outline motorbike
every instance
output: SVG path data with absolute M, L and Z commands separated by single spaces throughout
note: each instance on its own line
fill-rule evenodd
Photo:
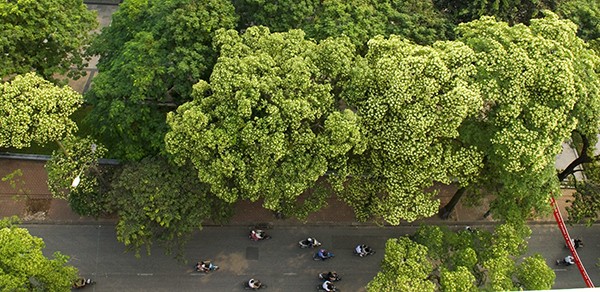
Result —
M 207 262 L 198 262 L 194 267 L 194 269 L 198 272 L 202 272 L 206 273 L 218 270 L 219 268 L 219 266 L 215 265 L 209 261 Z M 208 265 L 208 268 L 204 266 L 203 267 L 203 263 Z
M 556 261 L 556 265 L 562 265 L 567 266 L 574 265 L 575 263 L 574 259 L 572 259 L 572 263 L 567 262 L 565 259 L 566 258 L 561 258 L 563 259 L 557 259 Z
M 335 255 L 331 252 L 326 251 L 324 252 L 323 253 L 324 257 L 319 256 L 319 252 L 315 253 L 313 257 L 313 260 L 321 260 L 323 261 L 334 257 Z
M 300 248 L 311 248 L 318 247 L 322 245 L 321 241 L 320 243 L 316 238 L 307 238 L 308 239 L 304 239 L 298 242 L 298 244 Z M 311 239 L 312 239 L 312 242 L 308 240 Z
M 322 285 L 317 285 L 317 291 L 328 291 L 324 289 Z M 332 289 L 329 290 L 332 292 L 340 292 L 340 291 L 337 287 L 333 286 Z
M 258 229 L 254 229 L 250 231 L 249 238 L 254 241 L 258 241 L 262 240 L 271 239 L 271 236 L 267 234 L 266 233 L 264 230 Z
M 80 289 L 85 287 L 88 286 L 96 284 L 96 282 L 89 278 L 78 278 L 73 284 L 73 288 L 76 289 Z
M 329 277 L 329 272 L 323 272 L 318 275 L 319 279 L 325 281 L 330 280 L 328 281 L 334 282 L 341 281 L 341 277 L 337 273 L 333 272 L 333 277 Z
M 245 281 L 243 284 L 244 289 L 249 290 L 257 290 L 267 288 L 267 285 L 266 285 L 262 283 L 261 284 L 259 288 L 254 288 L 250 287 L 249 283 L 247 282 L 249 281 Z
M 575 249 L 577 249 L 584 246 L 582 240 L 578 239 L 570 239 L 572 244 L 573 245 Z M 565 248 L 568 248 L 568 246 L 565 242 Z
M 361 253 L 356 250 L 356 248 L 353 252 L 355 256 L 356 255 L 361 257 L 365 257 L 366 256 L 375 254 L 375 251 L 371 248 L 370 247 L 365 245 L 363 249 L 362 248 L 363 252 Z

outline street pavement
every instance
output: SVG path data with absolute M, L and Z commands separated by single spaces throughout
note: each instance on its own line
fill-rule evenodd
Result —
M 343 278 L 337 285 L 341 291 L 365 291 L 366 284 L 376 275 L 383 257 L 386 239 L 415 232 L 416 226 L 383 227 L 367 226 L 300 226 L 276 227 L 269 231 L 273 239 L 254 243 L 247 238 L 249 227 L 241 226 L 207 227 L 195 235 L 185 248 L 183 259 L 189 262 L 183 263 L 164 253 L 160 247 L 153 246 L 150 257 L 143 252 L 138 260 L 132 252 L 125 252 L 124 246 L 117 241 L 113 225 L 25 225 L 31 234 L 44 238 L 46 245 L 45 254 L 50 255 L 56 250 L 71 256 L 70 263 L 78 268 L 83 276 L 90 277 L 97 281 L 90 291 L 243 291 L 242 283 L 251 278 L 259 279 L 268 286 L 268 291 L 314 291 L 319 283 L 318 273 L 330 270 L 336 270 Z M 528 254 L 540 253 L 546 258 L 549 265 L 555 269 L 557 277 L 554 289 L 586 287 L 576 267 L 555 266 L 554 261 L 569 254 L 557 228 L 548 224 L 533 224 Z M 600 227 L 587 227 L 577 226 L 572 228 L 572 235 L 583 238 L 585 246 L 578 250 L 593 282 L 600 283 L 600 276 L 595 264 L 600 255 L 598 247 Z M 323 242 L 323 247 L 335 253 L 335 258 L 324 262 L 312 260 L 314 249 L 300 249 L 297 245 L 298 240 L 312 235 Z M 208 274 L 193 271 L 193 264 L 202 259 L 210 259 L 222 268 Z M 363 243 L 370 245 L 378 252 L 363 259 L 352 254 L 353 246 Z M 478 228 L 488 228 L 491 226 L 474 226 Z

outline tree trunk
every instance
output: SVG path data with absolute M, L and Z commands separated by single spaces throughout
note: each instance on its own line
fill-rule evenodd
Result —
M 580 135 L 582 140 L 583 145 L 582 146 L 582 150 L 578 158 L 571 162 L 562 172 L 558 174 L 558 178 L 559 182 L 561 182 L 569 175 L 575 172 L 575 168 L 584 163 L 589 163 L 593 161 L 593 158 L 589 156 L 587 151 L 589 146 L 589 142 L 588 138 L 584 135 Z
M 455 193 L 452 198 L 444 207 L 440 208 L 439 212 L 438 214 L 440 218 L 444 220 L 448 219 L 450 215 L 459 201 L 463 194 L 465 193 L 466 189 L 465 187 L 460 187 Z

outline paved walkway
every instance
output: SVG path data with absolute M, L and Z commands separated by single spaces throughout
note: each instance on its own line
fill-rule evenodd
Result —
M 52 198 L 47 186 L 47 174 L 44 167 L 45 161 L 10 159 L 0 159 L 0 177 L 4 177 L 12 172 L 20 170 L 22 174 L 15 176 L 13 180 L 0 182 L 0 217 L 17 215 L 26 223 L 77 224 L 115 223 L 117 218 L 95 218 L 80 216 L 71 211 L 67 201 L 62 199 Z M 293 219 L 276 219 L 272 212 L 264 209 L 259 202 L 241 202 L 235 205 L 236 211 L 229 223 L 233 225 L 250 224 L 260 222 L 268 222 L 278 225 L 323 224 L 340 224 L 347 225 L 362 224 L 355 221 L 352 209 L 342 202 L 334 198 L 330 198 L 327 207 L 309 216 L 307 222 L 303 222 Z M 493 218 L 484 218 L 483 214 L 487 211 L 487 202 L 483 201 L 482 207 L 470 208 L 459 203 L 449 220 L 442 220 L 435 216 L 431 218 L 423 219 L 413 223 L 443 224 L 472 225 L 493 223 Z M 455 190 L 453 187 L 441 186 L 439 198 L 443 204 L 449 201 Z M 566 214 L 565 207 L 572 191 L 564 190 L 565 195 L 557 200 L 564 217 Z M 554 222 L 552 215 L 536 220 L 543 222 Z M 372 222 L 366 224 L 376 224 Z

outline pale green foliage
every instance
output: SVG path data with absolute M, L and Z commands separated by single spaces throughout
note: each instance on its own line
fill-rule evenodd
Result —
M 30 235 L 26 229 L 16 227 L 14 219 L 7 219 L 0 220 L 0 290 L 5 291 L 69 291 L 73 282 L 77 277 L 78 272 L 76 268 L 65 265 L 68 260 L 68 257 L 57 252 L 53 254 L 53 259 L 48 259 L 42 254 L 42 250 L 45 246 L 43 239 Z
M 497 226 L 493 235 L 490 248 L 487 252 L 490 253 L 489 257 L 506 257 L 510 255 L 518 255 L 522 254 L 526 251 L 527 245 L 525 238 L 529 237 L 531 233 L 530 228 L 525 225 L 502 224 L 502 225 Z
M 108 187 L 100 185 L 107 175 L 99 166 L 98 160 L 106 155 L 108 149 L 91 138 L 70 137 L 59 143 L 61 149 L 54 151 L 50 160 L 46 163 L 45 167 L 48 174 L 48 187 L 53 196 L 69 200 L 72 209 L 80 215 L 98 215 L 104 212 L 104 205 L 106 197 L 103 193 L 102 187 Z M 75 187 L 72 186 L 73 181 L 78 175 L 80 179 L 79 184 Z
M 441 226 L 431 225 L 421 225 L 419 229 L 415 233 L 413 236 L 413 240 L 418 243 L 427 243 L 428 253 L 433 259 L 438 259 L 445 255 L 447 251 L 447 248 L 444 243 L 444 238 L 446 230 L 442 230 Z
M 14 74 L 23 74 L 33 71 L 49 80 L 53 78 L 55 74 L 67 75 L 71 77 L 78 77 L 83 74 L 82 70 L 86 63 L 82 53 L 89 44 L 91 37 L 91 30 L 97 27 L 96 13 L 87 9 L 82 0 L 16 0 L 16 1 L 0 1 L 0 30 L 2 34 L 0 42 L 0 77 L 4 77 Z
M 478 288 L 493 291 L 513 290 L 520 287 L 551 287 L 555 277 L 552 269 L 546 265 L 545 260 L 538 255 L 526 259 L 519 265 L 515 264 L 526 250 L 527 243 L 524 239 L 531 234 L 531 230 L 525 225 L 502 224 L 496 227 L 493 233 L 483 230 L 477 229 L 453 231 L 445 226 L 421 226 L 414 235 L 410 237 L 414 243 L 426 247 L 427 257 L 431 266 L 431 271 L 430 279 L 439 275 L 439 289 L 443 291 L 472 291 Z M 539 286 L 534 286 L 536 279 L 540 280 Z M 382 264 L 382 272 L 387 268 Z
M 545 260 L 541 255 L 534 255 L 534 256 L 525 258 L 523 262 L 517 267 L 517 274 L 516 276 L 520 284 L 524 290 L 550 290 L 556 277 L 554 271 L 546 265 Z
M 416 292 L 435 291 L 435 285 L 427 279 L 432 271 L 432 266 L 427 257 L 427 247 L 416 243 L 405 237 L 397 239 L 389 239 L 386 243 L 385 255 L 382 264 L 382 269 L 373 280 L 368 283 L 367 291 L 385 291 L 389 292 L 396 291 L 414 291 Z
M 487 260 L 483 263 L 483 267 L 487 272 L 487 281 L 485 286 L 492 291 L 504 291 L 515 290 L 514 284 L 512 280 L 512 275 L 515 270 L 515 265 L 514 260 L 507 257 L 498 257 Z
M 463 266 L 459 266 L 455 271 L 451 271 L 443 269 L 440 274 L 440 290 L 446 292 L 459 292 L 474 291 L 478 291 L 478 290 L 475 284 L 475 278 L 471 272 L 467 268 Z
M 597 62 L 590 56 L 583 43 L 575 34 L 575 28 L 572 23 L 560 20 L 550 12 L 546 18 L 532 20 L 529 27 L 522 25 L 509 26 L 490 17 L 459 25 L 459 39 L 476 52 L 477 73 L 474 77 L 480 88 L 484 102 L 484 108 L 475 119 L 469 119 L 461 128 L 460 138 L 468 145 L 473 145 L 485 153 L 487 163 L 480 179 L 490 189 L 499 189 L 500 193 L 491 205 L 496 217 L 518 221 L 531 216 L 534 211 L 548 211 L 548 197 L 558 186 L 554 169 L 555 156 L 562 151 L 561 144 L 577 126 L 583 123 L 588 130 L 593 119 L 585 114 L 595 111 L 595 104 L 590 100 L 598 87 L 597 77 L 588 77 Z M 577 109 L 584 104 L 591 105 L 586 113 Z
M 242 36 L 231 30 L 218 32 L 214 40 L 220 55 L 209 82 L 201 81 L 194 86 L 194 101 L 180 106 L 176 112 L 169 113 L 167 121 L 171 129 L 165 139 L 167 149 L 179 163 L 190 160 L 196 168 L 201 182 L 209 184 L 211 192 L 229 203 L 242 199 L 254 201 L 263 198 L 265 208 L 281 211 L 281 205 L 295 205 L 297 197 L 310 187 L 328 170 L 344 172 L 347 152 L 360 153 L 364 147 L 357 117 L 352 111 L 338 109 L 332 92 L 337 83 L 347 79 L 347 72 L 352 66 L 353 48 L 347 39 L 329 40 L 319 44 L 306 40 L 302 31 L 295 30 L 285 33 L 270 33 L 266 27 L 251 27 Z
M 56 86 L 33 73 L 29 73 L 25 75 L 18 75 L 11 81 L 0 83 L 0 147 L 11 147 L 20 148 L 29 147 L 33 141 L 40 144 L 55 141 L 59 141 L 77 131 L 77 125 L 69 117 L 83 102 L 82 96 L 67 86 L 62 87 Z
M 112 189 L 106 196 L 110 197 L 114 205 L 114 210 L 119 216 L 119 221 L 116 227 L 117 233 L 117 239 L 138 254 L 141 247 L 146 246 L 148 254 L 154 239 L 164 245 L 170 253 L 174 247 L 176 252 L 181 252 L 184 245 L 192 232 L 201 228 L 203 221 L 208 220 L 220 221 L 230 216 L 230 206 L 208 192 L 208 187 L 194 179 L 194 171 L 190 166 L 178 167 L 161 158 L 146 158 L 141 161 L 127 164 L 112 183 Z
M 412 44 L 393 35 L 388 39 L 377 37 L 369 41 L 369 51 L 366 57 L 366 66 L 357 66 L 352 84 L 345 93 L 349 106 L 356 108 L 368 141 L 367 153 L 355 160 L 352 178 L 348 190 L 342 194 L 343 198 L 358 211 L 359 219 L 362 212 L 379 217 L 392 224 L 400 224 L 401 220 L 412 221 L 433 215 L 438 210 L 439 202 L 435 197 L 437 191 L 425 190 L 436 181 L 448 184 L 454 179 L 465 182 L 477 175 L 482 156 L 473 148 L 467 148 L 455 143 L 458 133 L 457 129 L 465 118 L 476 113 L 481 106 L 481 97 L 477 88 L 467 80 L 476 73 L 472 63 L 476 61 L 474 51 L 458 42 L 437 42 L 432 48 Z

